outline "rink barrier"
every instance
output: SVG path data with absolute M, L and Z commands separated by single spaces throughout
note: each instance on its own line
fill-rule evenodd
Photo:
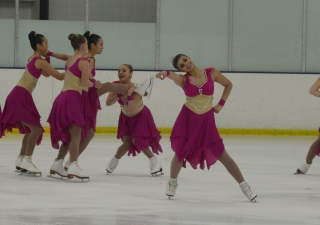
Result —
M 286 129 L 263 129 L 233 128 L 218 128 L 219 133 L 222 135 L 255 135 L 288 136 L 318 136 L 319 134 L 317 130 L 298 130 L 292 129 L 294 130 Z M 116 134 L 117 132 L 117 127 L 97 127 L 96 129 L 96 133 L 105 134 Z M 170 134 L 172 130 L 172 128 L 158 128 L 159 132 L 162 134 Z M 50 129 L 48 126 L 44 127 L 45 133 L 50 133 Z M 19 133 L 17 129 L 13 129 L 12 133 L 16 134 Z M 6 134 L 10 134 L 10 132 L 6 132 Z

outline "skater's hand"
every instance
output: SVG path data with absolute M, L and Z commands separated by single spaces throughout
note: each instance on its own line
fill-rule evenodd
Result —
M 214 112 L 218 114 L 222 109 L 223 107 L 220 105 L 218 104 L 213 107 Z
M 164 80 L 166 78 L 167 72 L 166 71 L 162 71 L 162 72 L 156 74 L 155 77 L 161 80 Z
M 127 93 L 128 96 L 130 96 L 134 93 L 136 88 L 135 87 L 132 83 L 130 86 L 129 84 L 129 89 Z
M 95 86 L 98 90 L 99 89 L 102 87 L 102 84 L 100 80 L 96 80 L 95 82 Z

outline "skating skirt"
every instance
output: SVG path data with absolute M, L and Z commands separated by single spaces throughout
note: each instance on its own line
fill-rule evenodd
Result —
M 90 87 L 88 93 L 89 101 L 89 105 L 91 113 L 91 119 L 92 117 L 94 131 L 96 130 L 96 126 L 97 114 L 98 110 L 101 110 L 101 107 L 99 97 L 97 93 L 97 89 L 93 87 Z
M 145 105 L 141 112 L 136 115 L 132 117 L 127 116 L 121 111 L 119 118 L 117 138 L 122 140 L 124 136 L 129 136 L 131 141 L 129 150 L 128 155 L 136 156 L 138 154 L 143 150 L 150 146 L 153 153 L 158 154 L 162 151 L 159 141 L 160 143 L 161 136 L 155 125 L 152 115 L 149 109 Z M 132 142 L 132 139 L 135 139 L 135 146 Z
M 23 126 L 21 122 L 42 128 L 40 121 L 40 115 L 35 105 L 31 94 L 24 88 L 16 85 L 7 97 L 2 114 L 1 121 L 0 133 L 0 137 L 4 136 L 4 131 L 6 130 L 12 133 L 12 129 L 15 128 L 19 129 L 19 133 L 22 134 L 30 133 L 31 131 L 27 126 Z M 37 145 L 39 145 L 42 139 L 44 130 L 43 130 L 37 141 Z
M 59 140 L 66 144 L 70 142 L 70 137 L 69 130 L 75 125 L 84 128 L 85 122 L 83 114 L 83 110 L 81 102 L 81 94 L 78 92 L 73 90 L 69 90 L 60 93 L 55 100 L 48 119 L 47 121 L 50 125 L 50 130 L 51 142 L 54 149 L 59 149 Z M 82 132 L 82 134 L 81 140 L 85 139 Z
M 209 171 L 211 165 L 213 165 L 219 158 L 222 154 L 225 148 L 224 147 L 223 141 L 218 132 L 215 122 L 214 113 L 212 109 L 206 113 L 198 115 L 189 109 L 184 105 L 177 118 L 174 125 L 171 136 L 170 135 L 171 146 L 173 150 L 176 154 L 179 162 L 182 162 L 185 169 L 187 161 L 192 166 L 195 170 L 200 163 L 200 169 L 204 170 L 205 166 L 205 162 Z
M 87 136 L 87 133 L 89 129 L 95 129 L 94 123 L 91 112 L 90 106 L 90 102 L 88 92 L 84 91 L 82 91 L 81 98 L 81 103 L 82 113 L 84 117 L 85 123 L 85 124 L 82 130 L 82 136 L 85 137 Z

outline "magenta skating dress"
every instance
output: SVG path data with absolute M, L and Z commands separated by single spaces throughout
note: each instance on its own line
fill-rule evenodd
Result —
M 205 167 L 205 162 L 208 169 L 219 159 L 224 150 L 224 145 L 222 139 L 219 134 L 215 122 L 214 111 L 212 107 L 212 103 L 214 90 L 214 82 L 210 74 L 215 68 L 207 68 L 205 71 L 206 80 L 201 87 L 191 83 L 189 75 L 185 75 L 185 84 L 183 88 L 186 96 L 186 102 L 179 114 L 175 122 L 170 139 L 172 148 L 178 157 L 178 161 L 183 163 L 183 167 L 186 167 L 186 162 L 189 162 L 194 169 L 197 169 L 198 163 L 203 171 Z
M 163 151 L 160 144 L 161 135 L 157 129 L 153 118 L 151 113 L 147 106 L 144 105 L 142 100 L 140 100 L 136 114 L 132 115 L 128 107 L 128 103 L 125 96 L 124 98 L 122 94 L 117 94 L 118 98 L 119 98 L 118 102 L 121 107 L 121 112 L 119 117 L 117 137 L 119 139 L 123 139 L 124 136 L 129 136 L 130 140 L 135 139 L 135 146 L 131 141 L 130 144 L 128 155 L 136 156 L 138 154 L 143 150 L 150 146 L 153 153 L 158 154 Z M 117 81 L 113 83 L 120 83 Z
M 59 140 L 65 144 L 70 143 L 70 138 L 69 129 L 74 125 L 84 128 L 85 122 L 83 113 L 83 109 L 81 99 L 81 95 L 83 87 L 81 83 L 81 72 L 79 69 L 78 65 L 81 60 L 89 60 L 85 58 L 78 58 L 71 66 L 65 65 L 65 72 L 64 85 L 62 91 L 56 98 L 53 104 L 49 117 L 47 121 L 50 125 L 51 134 L 50 132 L 52 147 L 59 150 Z M 84 139 L 83 132 L 82 133 L 82 140 Z
M 41 75 L 42 70 L 37 68 L 35 64 L 37 60 L 44 60 L 39 56 L 31 59 L 26 66 L 25 71 L 17 85 L 13 89 L 7 97 L 2 114 L 2 117 L 0 127 L 0 137 L 4 136 L 5 129 L 11 133 L 13 128 L 18 128 L 20 134 L 30 133 L 31 131 L 27 126 L 23 126 L 21 122 L 42 128 L 40 121 L 40 116 L 34 102 L 31 94 L 35 88 L 38 80 Z M 40 145 L 43 135 L 43 131 L 37 141 L 37 145 Z
M 97 88 L 93 87 L 89 87 L 91 88 L 84 88 L 81 97 L 83 112 L 85 120 L 85 125 L 82 132 L 84 137 L 87 135 L 87 131 L 92 128 L 95 132 L 96 130 L 96 126 L 97 114 L 98 110 L 101 110 L 101 107 L 99 97 L 97 93 Z M 94 67 L 91 72 L 92 76 L 95 77 L 96 73 L 95 67 Z M 95 59 L 92 57 L 87 56 L 88 59 L 92 58 Z

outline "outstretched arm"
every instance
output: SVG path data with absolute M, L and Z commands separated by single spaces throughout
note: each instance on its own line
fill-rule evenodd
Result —
M 113 105 L 114 104 L 118 101 L 118 97 L 116 93 L 112 92 L 109 92 L 108 96 L 106 100 L 106 105 L 109 106 Z
M 58 59 L 65 61 L 69 58 L 72 56 L 70 56 L 65 54 L 52 52 L 51 51 L 47 51 L 47 56 L 51 56 Z
M 184 76 L 176 74 L 176 73 L 169 71 L 163 71 L 161 72 L 156 74 L 156 78 L 161 79 L 159 80 L 163 80 L 167 77 L 175 82 L 175 84 L 181 87 L 183 87 L 185 83 L 185 79 Z

